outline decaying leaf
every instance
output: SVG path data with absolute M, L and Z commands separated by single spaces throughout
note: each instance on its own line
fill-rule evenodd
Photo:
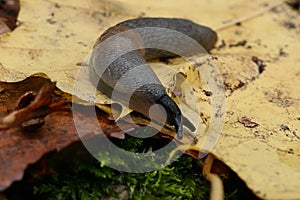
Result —
M 16 104 L 16 108 L 6 116 L 0 119 L 0 129 L 6 129 L 18 126 L 20 126 L 29 121 L 34 122 L 30 120 L 43 118 L 50 113 L 53 112 L 56 106 L 51 105 L 52 98 L 51 95 L 53 92 L 55 87 L 55 83 L 50 83 L 42 85 L 41 89 L 36 93 L 32 91 L 28 91 L 19 98 Z M 57 105 L 63 105 L 63 102 Z M 38 122 L 39 120 L 35 121 Z M 25 126 L 28 127 L 28 125 Z
M 245 126 L 245 127 L 249 128 L 253 128 L 259 125 L 259 124 L 246 117 L 242 117 L 237 120 Z
M 46 103 L 53 102 L 50 107 L 48 114 L 45 118 L 45 123 L 37 129 L 22 129 L 16 125 L 21 123 L 10 123 L 10 129 L 6 129 L 0 130 L 0 191 L 4 190 L 14 181 L 21 179 L 25 170 L 29 164 L 34 163 L 40 159 L 45 154 L 52 151 L 58 151 L 76 141 L 80 141 L 73 119 L 74 116 L 70 109 L 65 109 L 65 105 L 71 106 L 71 102 L 64 98 L 69 95 L 55 88 L 55 92 L 50 93 L 47 99 L 39 98 L 38 95 L 32 105 L 34 107 L 38 105 L 37 110 L 27 110 L 28 114 L 21 109 L 16 118 L 22 117 L 26 117 L 28 122 L 28 115 L 35 119 L 37 115 L 33 115 L 42 110 L 47 111 L 42 105 Z M 34 91 L 43 95 L 43 88 L 46 86 L 54 87 L 50 80 L 42 77 L 33 76 L 17 83 L 12 83 L 0 82 L 0 87 L 5 89 L 0 94 L 0 120 L 2 124 L 5 116 L 9 116 L 9 111 L 15 108 L 19 98 L 30 91 Z M 76 112 L 77 117 L 82 119 L 82 124 L 86 133 L 86 137 L 92 137 L 103 133 L 110 137 L 124 138 L 124 134 L 114 122 L 108 119 L 108 114 L 96 108 L 96 112 L 98 119 L 95 124 L 95 119 L 84 112 L 86 106 L 82 105 L 82 112 Z M 131 130 L 133 125 L 120 120 L 123 130 Z M 64 104 L 55 104 L 54 99 L 64 99 Z M 93 130 L 100 125 L 103 132 L 93 133 Z M 12 114 L 18 110 L 11 112 Z M 24 113 L 26 115 L 20 115 Z M 89 106 L 94 106 L 90 104 Z

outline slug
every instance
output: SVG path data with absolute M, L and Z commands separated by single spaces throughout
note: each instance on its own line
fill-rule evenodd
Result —
M 183 124 L 188 123 L 186 118 L 182 114 L 178 106 L 167 94 L 159 79 L 151 68 L 147 63 L 147 60 L 165 57 L 170 57 L 178 55 L 190 56 L 194 50 L 192 45 L 183 36 L 191 38 L 198 43 L 207 51 L 213 48 L 217 40 L 217 36 L 216 32 L 209 28 L 195 23 L 189 20 L 174 18 L 139 18 L 122 22 L 110 28 L 103 33 L 96 42 L 91 53 L 89 63 L 89 73 L 90 81 L 102 92 L 109 97 L 124 103 L 128 102 L 128 107 L 142 114 L 159 122 L 165 122 L 174 127 L 179 139 L 183 138 Z M 151 48 L 153 43 L 160 45 L 161 49 L 156 48 Z M 171 32 L 164 32 L 169 30 Z M 178 49 L 180 50 L 174 53 Z

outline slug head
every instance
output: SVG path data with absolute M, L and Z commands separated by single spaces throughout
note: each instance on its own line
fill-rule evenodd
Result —
M 167 121 L 169 124 L 174 126 L 177 134 L 178 139 L 182 139 L 183 135 L 183 118 L 180 110 L 177 105 L 168 95 L 164 95 L 163 97 L 156 101 L 158 102 L 155 102 L 162 106 L 165 110 L 167 114 Z

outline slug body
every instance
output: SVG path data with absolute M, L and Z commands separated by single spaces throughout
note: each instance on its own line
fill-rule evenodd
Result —
M 98 89 L 112 99 L 122 102 L 130 108 L 142 114 L 159 122 L 165 122 L 175 127 L 177 133 L 177 137 L 181 139 L 183 135 L 183 125 L 184 119 L 178 106 L 167 94 L 159 79 L 147 63 L 147 60 L 178 55 L 189 56 L 196 51 L 190 41 L 191 40 L 199 44 L 207 51 L 214 47 L 217 40 L 217 35 L 214 31 L 207 27 L 196 24 L 191 21 L 183 19 L 161 18 L 140 18 L 122 22 L 110 28 L 99 38 L 94 46 L 89 62 L 90 80 Z

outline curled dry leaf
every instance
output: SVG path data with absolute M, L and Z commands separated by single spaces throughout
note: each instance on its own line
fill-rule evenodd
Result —
M 47 153 L 53 151 L 58 151 L 66 147 L 75 142 L 80 140 L 73 120 L 74 115 L 69 109 L 64 109 L 71 106 L 71 96 L 57 89 L 53 83 L 48 79 L 36 76 L 32 76 L 20 82 L 14 83 L 10 83 L 0 82 L 0 87 L 5 89 L 0 95 L 0 116 L 4 116 L 5 120 L 1 119 L 1 125 L 4 121 L 8 122 L 5 129 L 0 130 L 0 191 L 4 190 L 11 185 L 12 182 L 21 179 L 25 170 L 29 164 L 34 163 Z M 108 119 L 109 115 L 99 109 L 96 108 L 96 120 L 84 112 L 87 108 L 95 105 L 87 104 L 85 105 L 80 105 L 82 112 L 77 112 L 76 117 L 80 118 L 86 132 L 86 137 L 102 137 L 104 133 L 106 136 L 113 137 L 124 138 L 124 134 L 123 130 L 128 130 L 132 129 L 132 124 L 121 121 L 117 122 L 123 126 L 121 131 L 115 122 Z M 31 120 L 37 119 L 46 113 L 49 113 L 44 119 L 44 125 L 34 130 L 26 130 L 15 127 L 25 122 L 32 122 Z M 33 93 L 37 94 L 29 105 L 22 108 L 16 108 L 16 101 L 20 105 L 27 98 L 20 98 L 23 94 L 32 95 Z M 100 125 L 102 132 L 95 132 Z M 48 91 L 55 91 L 51 93 L 44 93 Z M 5 116 L 11 116 L 6 119 Z M 10 118 L 16 120 L 7 120 Z M 10 115 L 6 114 L 10 111 Z M 22 117 L 26 117 L 25 121 Z
M 37 118 L 43 117 L 49 114 L 49 113 L 53 112 L 53 105 L 51 109 L 50 104 L 52 100 L 51 95 L 53 92 L 55 88 L 55 83 L 51 83 L 44 84 L 37 94 L 34 93 L 36 92 L 31 91 L 27 92 L 20 97 L 17 104 L 16 109 L 7 115 L 7 116 L 0 118 L 0 129 L 6 129 L 14 127 L 19 126 L 24 122 Z

